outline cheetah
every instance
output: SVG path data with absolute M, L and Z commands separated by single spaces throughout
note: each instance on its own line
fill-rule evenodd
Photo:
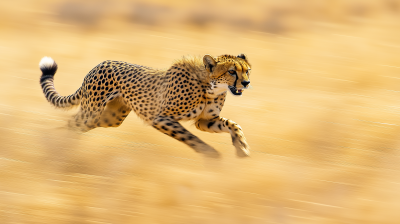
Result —
M 214 57 L 207 55 L 200 57 L 187 56 L 177 60 L 167 69 L 159 69 L 118 61 L 107 60 L 94 67 L 85 77 L 83 83 L 75 93 L 68 96 L 61 96 L 54 87 L 54 76 L 58 68 L 56 62 L 49 57 L 44 57 L 39 64 L 42 74 L 40 80 L 41 87 L 46 98 L 51 104 L 57 108 L 69 109 L 79 105 L 79 111 L 68 123 L 69 128 L 82 132 L 86 132 L 97 127 L 118 127 L 132 110 L 145 122 L 161 132 L 186 144 L 197 152 L 209 157 L 217 157 L 221 156 L 214 148 L 205 143 L 182 126 L 179 121 L 193 120 L 197 129 L 208 132 L 215 133 L 229 132 L 238 157 L 249 157 L 249 146 L 241 128 L 238 124 L 231 120 L 220 116 L 228 92 L 236 96 L 241 96 L 245 89 L 249 88 L 251 66 L 245 53 L 237 56 L 225 55 Z

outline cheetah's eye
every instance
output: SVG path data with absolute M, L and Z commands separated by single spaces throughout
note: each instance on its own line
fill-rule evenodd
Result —
M 232 70 L 227 71 L 232 75 L 236 75 L 236 71 Z

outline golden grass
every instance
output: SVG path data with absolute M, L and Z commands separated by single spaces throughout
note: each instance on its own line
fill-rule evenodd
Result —
M 397 223 L 400 218 L 399 134 L 400 30 L 396 20 L 375 1 L 364 1 L 370 13 L 360 21 L 338 13 L 309 18 L 322 18 L 309 27 L 270 34 L 257 26 L 263 18 L 256 13 L 252 18 L 254 29 L 225 28 L 225 20 L 200 29 L 196 24 L 158 24 L 152 26 L 129 22 L 112 16 L 116 11 L 111 10 L 97 26 L 82 27 L 74 22 L 66 21 L 49 12 L 64 1 L 48 4 L 44 0 L 20 8 L 16 3 L 4 5 L 0 27 L 0 144 L 0 223 L 255 223 Z M 248 55 L 253 66 L 251 77 L 253 89 L 245 92 L 243 98 L 229 97 L 221 115 L 232 119 L 242 126 L 253 151 L 250 159 L 236 159 L 229 135 L 204 133 L 199 131 L 189 123 L 183 123 L 188 129 L 221 152 L 224 158 L 217 161 L 204 159 L 189 148 L 145 125 L 132 113 L 119 128 L 97 129 L 81 135 L 63 129 L 66 121 L 74 112 L 53 109 L 46 101 L 40 89 L 38 64 L 42 56 L 52 56 L 60 66 L 54 82 L 60 94 L 70 94 L 78 88 L 87 72 L 103 60 L 111 59 L 158 67 L 166 67 L 175 59 L 188 54 L 236 54 L 244 52 Z M 179 1 L 172 1 L 170 6 L 179 8 Z M 305 1 L 316 8 L 318 1 Z M 339 5 L 355 1 L 335 1 Z M 271 1 L 267 4 L 277 4 L 282 1 Z M 180 6 L 191 10 L 192 5 Z M 281 7 L 295 7 L 290 4 Z M 253 10 L 249 5 L 245 10 Z

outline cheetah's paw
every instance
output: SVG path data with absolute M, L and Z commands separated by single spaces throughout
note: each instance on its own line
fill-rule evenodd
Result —
M 237 136 L 239 137 L 232 138 L 233 144 L 234 145 L 236 149 L 236 153 L 238 157 L 249 157 L 250 155 L 250 146 L 248 145 L 244 136 Z

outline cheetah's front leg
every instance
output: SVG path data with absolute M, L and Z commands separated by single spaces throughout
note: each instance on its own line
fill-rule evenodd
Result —
M 249 151 L 250 148 L 246 141 L 246 139 L 241 128 L 238 124 L 231 120 L 226 118 L 221 117 L 217 117 L 209 120 L 207 119 L 199 119 L 195 124 L 197 128 L 203 131 L 214 133 L 216 133 L 227 132 L 231 134 L 233 144 L 236 148 L 238 157 L 244 157 L 249 156 L 250 152 Z
M 192 148 L 197 152 L 202 153 L 209 157 L 213 157 L 216 158 L 220 156 L 218 152 L 215 149 L 208 145 L 197 137 L 184 128 L 181 124 L 172 118 L 163 116 L 159 116 L 153 120 L 152 126 L 162 132 L 186 144 Z

